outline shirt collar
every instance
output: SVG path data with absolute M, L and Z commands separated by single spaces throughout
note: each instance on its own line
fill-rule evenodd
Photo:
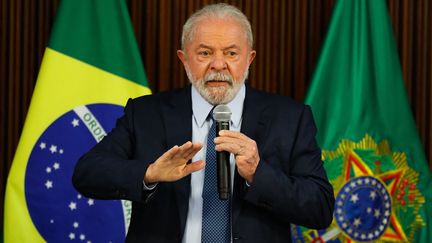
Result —
M 198 126 L 202 127 L 207 118 L 208 114 L 213 109 L 213 105 L 207 102 L 199 93 L 192 84 L 192 90 L 191 94 L 192 100 L 192 105 L 193 115 Z M 230 101 L 227 105 L 230 109 L 232 113 L 231 118 L 231 125 L 238 127 L 241 121 L 245 96 L 245 91 L 246 89 L 244 83 L 232 101 Z

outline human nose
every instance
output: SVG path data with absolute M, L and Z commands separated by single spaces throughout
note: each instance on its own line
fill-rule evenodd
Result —
M 210 65 L 210 69 L 213 71 L 219 71 L 226 70 L 227 68 L 227 64 L 225 58 L 223 54 L 216 54 L 218 55 L 214 55 L 213 59 L 211 61 Z

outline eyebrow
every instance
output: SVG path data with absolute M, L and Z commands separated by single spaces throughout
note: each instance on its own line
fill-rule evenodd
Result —
M 239 45 L 234 44 L 232 45 L 231 45 L 227 47 L 226 47 L 222 50 L 235 49 L 241 49 L 237 46 Z M 214 49 L 213 47 L 203 44 L 201 44 L 197 47 L 199 48 Z
M 235 49 L 241 49 L 238 47 L 239 46 L 234 44 L 232 45 L 227 47 L 222 50 Z

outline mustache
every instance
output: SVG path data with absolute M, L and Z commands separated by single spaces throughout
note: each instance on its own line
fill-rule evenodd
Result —
M 230 84 L 232 84 L 234 82 L 234 78 L 229 74 L 219 73 L 221 72 L 217 72 L 215 73 L 210 73 L 205 75 L 203 79 L 204 82 L 206 83 L 206 82 L 215 80 L 222 81 L 226 81 Z

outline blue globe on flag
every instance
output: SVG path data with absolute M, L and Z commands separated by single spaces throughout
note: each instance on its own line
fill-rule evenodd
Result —
M 130 202 L 117 200 L 102 201 L 84 197 L 74 189 L 71 180 L 75 165 L 79 158 L 105 136 L 115 125 L 116 117 L 120 117 L 123 113 L 123 107 L 110 104 L 94 104 L 78 107 L 65 113 L 51 124 L 38 139 L 32 150 L 27 166 L 25 176 L 25 195 L 29 213 L 34 224 L 42 237 L 48 242 L 71 242 L 76 241 L 89 243 L 102 242 L 123 242 L 125 237 L 130 215 Z

